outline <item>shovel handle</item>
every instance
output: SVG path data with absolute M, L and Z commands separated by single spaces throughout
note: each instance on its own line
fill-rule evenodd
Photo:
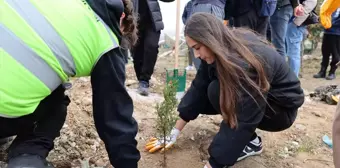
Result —
M 180 0 L 176 0 L 177 2 L 176 17 L 176 32 L 175 47 L 175 69 L 178 69 L 178 60 L 179 50 L 179 46 L 180 30 Z

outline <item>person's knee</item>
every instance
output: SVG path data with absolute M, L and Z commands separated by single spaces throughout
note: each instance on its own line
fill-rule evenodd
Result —
M 220 88 L 218 80 L 215 80 L 211 82 L 208 87 L 208 98 L 211 104 L 215 109 L 217 111 L 219 111 L 220 108 L 219 103 L 220 92 Z

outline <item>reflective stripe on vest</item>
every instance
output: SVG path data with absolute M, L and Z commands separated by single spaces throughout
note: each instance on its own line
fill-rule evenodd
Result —
M 5 0 L 26 22 L 34 30 L 50 49 L 58 61 L 61 67 L 62 67 L 63 73 L 60 77 L 63 82 L 67 82 L 68 78 L 76 75 L 76 67 L 72 56 L 67 46 L 54 28 L 49 22 L 32 3 L 28 0 Z M 98 17 L 99 21 L 103 24 L 107 31 L 114 45 L 114 48 L 118 47 L 119 45 L 113 35 L 111 30 L 106 24 L 98 15 L 93 13 Z M 21 57 L 25 55 L 20 55 L 14 56 L 11 54 L 14 57 Z M 28 69 L 35 69 L 29 67 L 25 67 Z M 43 59 L 39 59 L 39 61 L 44 61 Z M 50 88 L 54 90 L 56 88 Z M 52 80 L 56 81 L 55 79 Z
M 38 55 L 30 48 L 20 39 L 3 25 L 4 24 L 0 23 L 0 37 L 2 38 L 0 41 L 0 46 L 8 53 L 17 61 L 21 63 L 22 65 L 39 79 L 52 91 L 56 88 L 61 84 L 61 80 L 55 71 Z
M 13 118 L 31 114 L 43 99 L 49 95 L 61 84 L 67 82 L 69 77 L 76 76 L 88 76 L 98 60 L 107 52 L 119 46 L 118 39 L 109 27 L 103 21 L 88 5 L 85 0 L 60 0 L 56 1 L 50 0 L 43 1 L 37 0 L 0 0 L 0 62 L 7 62 L 4 66 L 0 66 L 0 73 L 3 81 L 0 84 L 0 117 Z
M 32 28 L 48 46 L 53 53 L 56 57 L 58 61 L 65 73 L 63 76 L 66 78 L 70 76 L 75 76 L 75 67 L 72 56 L 69 51 L 64 42 L 59 36 L 53 27 L 39 11 L 27 0 L 5 0 Z

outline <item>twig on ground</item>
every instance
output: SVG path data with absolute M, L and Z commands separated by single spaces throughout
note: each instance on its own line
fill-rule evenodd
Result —
M 308 158 L 310 159 L 306 159 L 303 161 L 304 163 L 308 161 L 314 161 L 327 162 L 332 162 L 332 161 L 320 159 L 316 159 Z

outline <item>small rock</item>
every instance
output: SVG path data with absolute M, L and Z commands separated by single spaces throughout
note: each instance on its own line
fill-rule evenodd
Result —
M 80 105 L 81 104 L 81 100 L 80 99 L 76 99 L 74 102 L 76 103 L 74 104 Z
M 296 124 L 295 127 L 296 128 L 299 130 L 305 130 L 306 128 L 307 127 L 301 124 Z
M 321 117 L 321 114 L 318 113 L 313 111 L 314 112 L 310 112 L 317 117 Z
M 286 153 L 290 152 L 289 151 L 287 147 L 284 147 L 284 152 Z
M 81 77 L 77 79 L 79 80 L 78 81 L 83 82 L 86 83 L 84 82 L 89 82 L 91 80 L 87 77 Z
M 73 147 L 77 146 L 76 145 L 76 143 L 74 142 L 72 142 L 69 144 Z
M 292 144 L 296 146 L 299 146 L 299 143 L 295 141 L 292 141 Z
M 90 106 L 92 103 L 92 98 L 86 97 L 84 99 L 83 97 L 83 102 L 85 106 Z
M 193 141 L 195 141 L 195 137 L 193 135 L 190 139 Z
M 281 157 L 284 158 L 288 158 L 290 156 L 287 154 L 279 153 L 281 154 L 277 154 Z

